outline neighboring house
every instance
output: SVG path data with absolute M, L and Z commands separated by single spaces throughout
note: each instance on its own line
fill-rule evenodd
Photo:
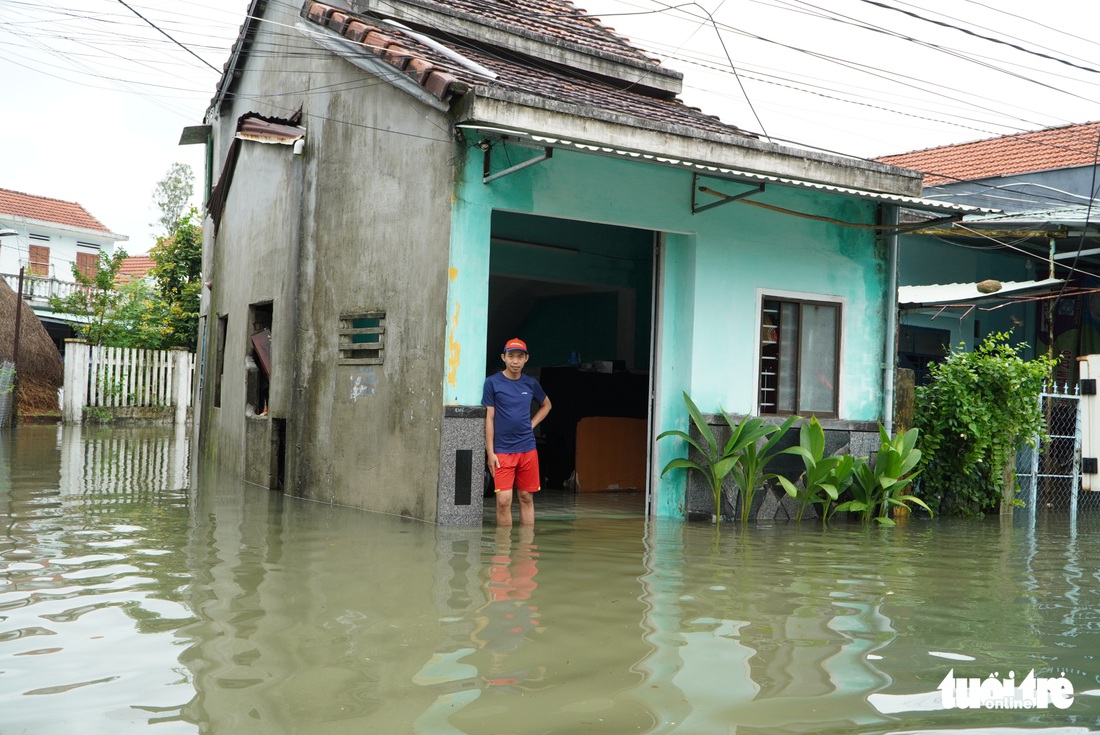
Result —
M 118 273 L 116 277 L 116 281 L 125 283 L 136 279 L 143 279 L 150 280 L 153 278 L 149 274 L 156 264 L 150 256 L 131 256 L 126 258 L 121 262 Z
M 968 349 L 990 332 L 1011 330 L 1015 337 L 1028 343 L 1027 357 L 1046 350 L 1053 316 L 1056 352 L 1061 356 L 1060 379 L 1073 380 L 1077 355 L 1100 352 L 1100 301 L 1088 292 L 1100 285 L 1095 275 L 1100 273 L 1097 220 L 1100 210 L 1093 209 L 1091 193 L 1098 188 L 1097 161 L 1100 150 L 1100 122 L 1091 122 L 882 157 L 878 161 L 924 172 L 924 198 L 1003 210 L 1004 214 L 972 216 L 954 226 L 922 231 L 929 234 L 902 237 L 899 278 L 902 287 L 939 285 L 941 289 L 910 289 L 910 296 L 903 295 L 898 362 L 922 373 L 929 362 L 942 356 L 946 345 L 964 344 Z M 984 296 L 975 291 L 974 284 L 989 278 L 1006 284 L 1001 291 Z M 955 283 L 954 293 L 941 287 Z
M 23 269 L 23 293 L 26 300 L 40 318 L 54 342 L 62 349 L 64 339 L 73 336 L 72 319 L 63 314 L 54 313 L 49 304 L 50 295 L 65 296 L 76 286 L 72 270 L 74 264 L 83 272 L 94 273 L 101 253 L 112 254 L 117 243 L 128 240 L 126 236 L 113 233 L 78 203 L 0 189 L 0 229 L 13 229 L 17 235 L 0 238 L 0 273 L 13 290 L 18 290 L 18 273 Z
M 680 103 L 681 77 L 562 0 L 411 0 L 356 2 L 356 13 L 313 1 L 300 6 L 254 0 L 203 126 L 186 129 L 182 142 L 207 141 L 214 167 L 205 242 L 197 450 L 255 482 L 302 497 L 445 523 L 481 522 L 484 467 L 482 384 L 508 338 L 521 335 L 532 348 L 529 370 L 540 378 L 555 406 L 538 437 L 547 487 L 559 486 L 576 466 L 578 421 L 595 416 L 623 419 L 622 437 L 642 437 L 636 460 L 653 514 L 678 517 L 714 502 L 696 498 L 682 471 L 659 477 L 660 467 L 687 447 L 651 438 L 664 429 L 689 427 L 682 391 L 711 413 L 819 415 L 835 440 L 859 452 L 877 440 L 877 422 L 891 420 L 894 328 L 893 227 L 900 206 L 960 216 L 967 208 L 919 200 L 920 174 L 887 165 L 776 145 Z M 610 421 L 598 438 L 614 446 Z

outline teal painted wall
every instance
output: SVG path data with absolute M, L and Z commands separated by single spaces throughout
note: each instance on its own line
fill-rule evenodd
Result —
M 840 418 L 877 421 L 881 416 L 886 289 L 885 254 L 871 229 L 856 229 L 798 217 L 742 203 L 732 203 L 695 215 L 691 214 L 691 172 L 633 161 L 559 150 L 553 158 L 485 185 L 481 183 L 481 152 L 466 156 L 464 173 L 455 190 L 448 320 L 449 356 L 445 400 L 452 404 L 477 405 L 485 372 L 487 283 L 493 210 L 500 210 L 629 227 L 664 233 L 661 273 L 660 331 L 656 430 L 687 427 L 680 391 L 688 391 L 704 411 L 753 412 L 755 404 L 757 301 L 760 290 L 830 296 L 843 302 L 840 398 Z M 808 214 L 853 222 L 873 223 L 874 203 L 810 191 L 773 187 L 752 200 Z M 658 509 L 662 516 L 682 513 L 684 478 L 671 476 L 660 483 Z M 731 194 L 747 189 L 743 184 L 706 179 L 699 184 Z M 657 451 L 658 466 L 684 450 L 664 441 Z M 532 154 L 512 147 L 511 164 Z

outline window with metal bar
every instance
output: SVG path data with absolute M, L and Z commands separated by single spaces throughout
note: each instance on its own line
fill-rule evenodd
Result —
M 841 309 L 839 304 L 765 297 L 762 302 L 761 318 L 758 410 L 762 414 L 794 414 L 833 417 L 838 415 L 839 342 Z

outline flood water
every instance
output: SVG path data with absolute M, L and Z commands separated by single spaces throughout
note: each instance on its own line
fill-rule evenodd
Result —
M 186 434 L 169 429 L 65 429 L 32 426 L 0 431 L 0 729 L 1 733 L 455 734 L 614 733 L 752 734 L 761 733 L 1100 733 L 1100 518 L 1040 515 L 1038 521 L 912 522 L 894 529 L 782 524 L 742 528 L 645 519 L 634 493 L 541 496 L 535 529 L 448 528 L 290 499 L 214 473 L 189 476 Z M 946 677 L 1023 681 L 1030 671 L 1042 683 L 1065 676 L 1073 697 L 1027 709 L 948 708 L 938 687 Z

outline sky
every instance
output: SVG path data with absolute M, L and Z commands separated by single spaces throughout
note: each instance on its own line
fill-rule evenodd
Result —
M 658 0 L 575 0 L 667 66 L 684 73 L 684 102 L 776 142 L 861 157 L 872 157 L 1100 119 L 1100 41 L 1090 40 L 1100 19 L 1097 0 L 923 0 L 919 4 L 896 0 L 719 0 L 680 4 Z M 188 163 L 195 172 L 197 194 L 201 191 L 203 146 L 178 146 L 183 127 L 200 124 L 247 8 L 246 0 L 0 0 L 0 146 L 0 187 L 80 203 L 112 231 L 130 238 L 122 245 L 131 255 L 147 252 L 158 236 L 153 190 L 174 162 Z

